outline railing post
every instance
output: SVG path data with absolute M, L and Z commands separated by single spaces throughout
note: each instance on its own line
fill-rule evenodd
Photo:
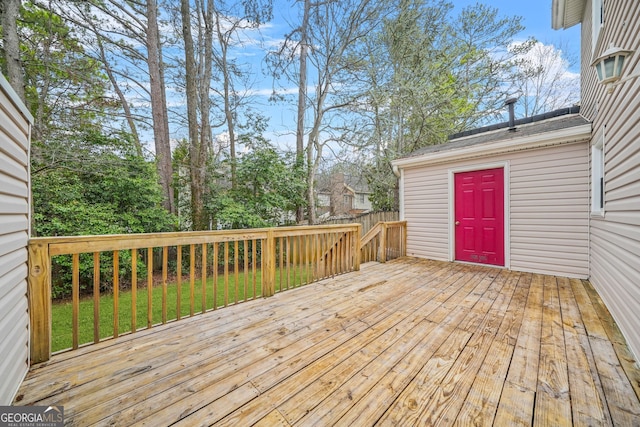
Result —
M 30 243 L 28 249 L 28 293 L 30 324 L 30 358 L 32 364 L 43 362 L 49 360 L 51 353 L 51 268 L 48 243 Z
M 354 256 L 353 263 L 354 271 L 359 271 L 360 269 L 361 262 L 362 234 L 362 225 L 357 223 L 356 228 L 354 232 L 354 246 L 355 244 L 354 252 Z
M 401 242 L 402 248 L 402 256 L 406 256 L 407 254 L 407 221 L 403 221 L 401 231 L 402 229 L 401 237 L 402 235 L 402 244 Z
M 380 254 L 379 258 L 381 263 L 385 263 L 387 259 L 387 224 L 385 221 L 383 224 L 382 222 L 382 227 L 380 233 Z
M 265 243 L 265 265 L 263 270 L 264 280 L 263 292 L 266 298 L 275 295 L 276 257 L 276 245 L 273 228 L 267 230 L 267 237 Z

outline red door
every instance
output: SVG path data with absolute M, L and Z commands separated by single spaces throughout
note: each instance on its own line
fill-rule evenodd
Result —
M 504 179 L 503 168 L 492 169 L 459 173 L 455 174 L 455 260 L 503 266 L 504 262 Z

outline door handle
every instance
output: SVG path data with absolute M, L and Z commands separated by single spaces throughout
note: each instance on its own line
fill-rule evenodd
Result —
M 455 221 L 455 225 L 457 226 L 460 225 L 460 221 Z

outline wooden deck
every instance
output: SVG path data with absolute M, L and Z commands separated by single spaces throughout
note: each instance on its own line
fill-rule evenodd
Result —
M 384 264 L 366 264 L 362 270 L 278 294 L 272 298 L 253 301 L 59 355 L 31 370 L 20 391 L 15 404 L 64 405 L 66 420 L 75 425 L 223 425 L 234 426 L 345 425 L 599 425 L 640 426 L 640 374 L 607 310 L 587 281 L 515 272 L 483 267 L 405 258 Z

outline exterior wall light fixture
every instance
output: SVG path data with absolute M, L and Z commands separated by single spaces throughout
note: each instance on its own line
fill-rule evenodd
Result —
M 622 72 L 626 58 L 631 55 L 634 51 L 627 50 L 614 46 L 612 42 L 607 50 L 606 50 L 590 64 L 596 69 L 599 82 L 607 85 L 609 94 L 613 91 L 614 87 L 625 82 L 630 79 L 640 76 L 640 74 L 630 75 L 621 80 Z

